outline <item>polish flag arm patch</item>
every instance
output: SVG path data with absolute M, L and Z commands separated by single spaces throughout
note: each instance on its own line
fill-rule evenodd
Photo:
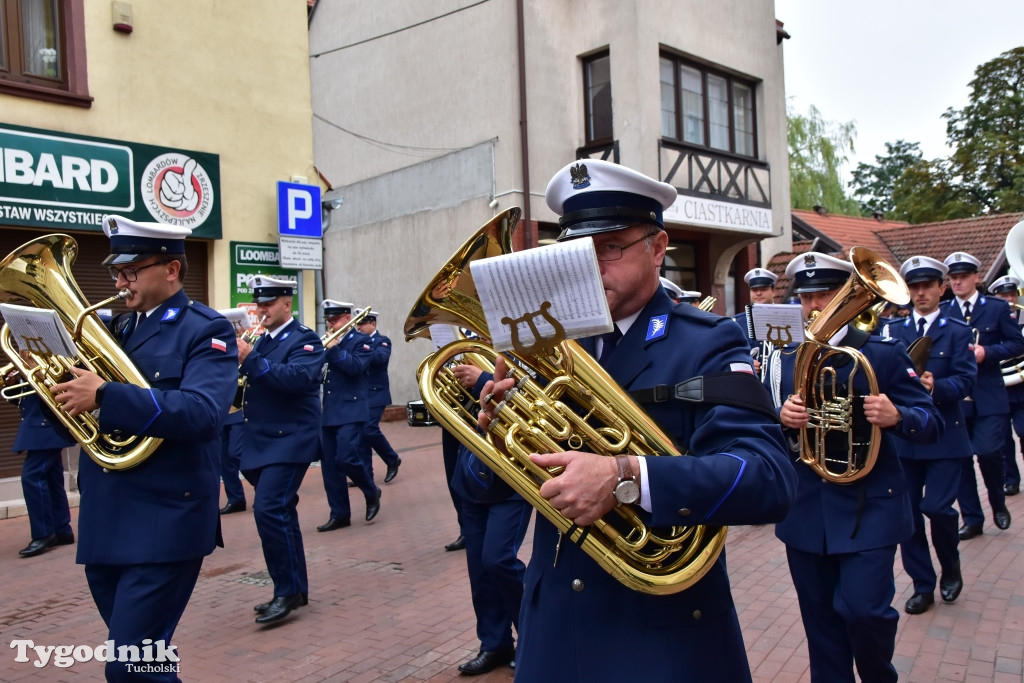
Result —
M 314 351 L 314 346 L 310 344 L 307 344 L 303 346 L 303 350 L 310 352 Z
M 754 374 L 752 366 L 750 364 L 742 362 L 735 362 L 730 364 L 730 371 L 735 372 L 743 372 L 749 374 Z
M 215 349 L 222 352 L 226 352 L 227 346 L 226 342 L 222 340 L 215 338 L 211 338 L 211 348 Z

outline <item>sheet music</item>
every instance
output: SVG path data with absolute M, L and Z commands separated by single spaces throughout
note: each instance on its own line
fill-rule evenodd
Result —
M 431 340 L 436 351 L 457 339 L 455 326 L 446 324 L 434 324 L 429 326 L 429 331 Z
M 0 304 L 0 311 L 11 331 L 13 341 L 19 350 L 27 350 L 39 354 L 51 354 L 73 358 L 78 357 L 79 351 L 70 334 L 54 310 L 10 304 Z
M 537 335 L 542 341 L 554 338 L 560 325 L 567 340 L 612 331 L 613 323 L 605 295 L 592 238 L 588 237 L 475 261 L 469 266 L 477 285 L 494 348 L 500 351 L 511 350 L 517 346 L 528 347 L 538 342 Z
M 247 310 L 240 308 L 234 308 L 230 309 L 224 309 L 218 310 L 232 325 L 237 337 L 255 325 L 250 316 Z
M 764 304 L 756 303 L 751 306 L 747 324 L 752 324 L 754 332 L 754 338 L 760 341 L 768 341 L 778 346 L 784 346 L 790 343 L 804 341 L 804 327 L 802 307 L 800 304 Z

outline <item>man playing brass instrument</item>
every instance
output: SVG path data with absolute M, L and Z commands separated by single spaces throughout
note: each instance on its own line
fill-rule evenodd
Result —
M 863 370 L 858 372 L 849 388 L 852 360 L 846 355 L 826 363 L 836 371 L 836 396 L 847 396 L 850 388 L 863 402 L 863 418 L 886 431 L 874 466 L 867 475 L 850 484 L 830 483 L 797 458 L 790 459 L 798 480 L 796 499 L 786 519 L 776 525 L 776 536 L 786 544 L 787 557 L 807 637 L 812 682 L 817 683 L 854 682 L 854 663 L 862 681 L 897 681 L 897 673 L 892 663 L 899 613 L 891 607 L 895 592 L 893 567 L 897 545 L 909 537 L 913 529 L 907 485 L 891 437 L 898 437 L 917 443 L 934 443 L 942 433 L 943 420 L 917 377 L 912 362 L 902 346 L 846 324 L 826 343 L 859 349 L 873 368 L 878 382 L 878 396 L 869 396 Z M 792 278 L 806 318 L 823 310 L 854 271 L 851 262 L 809 251 L 792 259 L 785 274 Z M 799 444 L 799 431 L 810 423 L 805 398 L 795 392 L 808 378 L 794 377 L 795 355 L 792 348 L 772 355 L 765 383 L 780 385 L 776 399 L 781 402 L 780 419 L 791 443 Z M 846 435 L 839 439 L 826 438 L 826 453 L 830 459 L 847 459 Z
M 676 189 L 617 164 L 589 159 L 564 166 L 549 183 L 546 194 L 548 207 L 560 216 L 561 240 L 592 236 L 616 333 L 580 340 L 625 391 L 640 392 L 636 399 L 678 446 L 693 452 L 687 457 L 602 456 L 577 451 L 530 456 L 541 467 L 563 466 L 565 471 L 542 484 L 538 493 L 578 526 L 588 526 L 620 504 L 635 504 L 655 527 L 689 524 L 755 524 L 779 521 L 790 507 L 795 482 L 780 429 L 770 415 L 770 404 L 753 374 L 745 336 L 732 320 L 673 302 L 657 278 L 668 244 L 662 214 L 675 201 Z M 750 681 L 750 675 L 723 554 L 709 566 L 706 575 L 685 591 L 659 596 L 635 592 L 620 583 L 573 543 L 560 538 L 555 526 L 538 513 L 523 596 L 516 666 L 517 681 L 643 680 L 648 681 Z M 715 373 L 750 397 L 765 399 L 768 414 L 720 400 L 697 403 L 655 400 L 653 388 Z M 483 386 L 479 425 L 484 428 L 495 418 L 495 409 L 513 383 L 503 358 L 497 359 L 494 381 Z
M 1009 400 L 1011 424 L 1012 430 L 1006 430 L 1005 459 L 1005 475 L 1004 492 L 1007 497 L 1019 494 L 1020 488 L 1020 473 L 1017 463 L 1017 446 L 1014 440 L 1014 433 L 1024 444 L 1024 382 L 1009 383 L 1005 382 L 1005 367 L 1004 372 L 1004 382 Z M 999 278 L 990 285 L 989 292 L 1007 302 L 1010 306 L 1011 317 L 1018 326 L 1022 325 L 1021 310 L 1018 303 L 1019 291 L 1024 284 L 1014 275 L 1008 275 Z M 1006 361 L 1002 366 L 1019 364 L 1023 358 L 1017 358 Z
M 909 486 L 914 521 L 914 534 L 901 544 L 901 558 L 905 570 L 912 580 L 914 592 L 905 605 L 907 614 L 921 614 L 934 605 L 934 592 L 938 581 L 942 601 L 949 602 L 956 600 L 963 587 L 958 546 L 959 513 L 954 507 L 964 465 L 970 462 L 973 453 L 961 407 L 962 399 L 972 392 L 977 374 L 972 331 L 966 323 L 943 316 L 938 304 L 945 289 L 943 280 L 948 268 L 939 261 L 922 255 L 909 258 L 899 269 L 912 294 L 913 313 L 903 321 L 888 323 L 883 336 L 895 338 L 907 346 L 926 335 L 930 340 L 930 354 L 921 380 L 943 417 L 946 427 L 940 444 L 916 444 L 902 439 L 895 443 Z M 935 575 L 924 517 L 930 521 L 931 538 L 941 571 L 940 578 Z
M 182 289 L 186 266 L 184 241 L 190 229 L 154 223 L 139 223 L 117 216 L 104 216 L 103 227 L 111 242 L 111 254 L 104 261 L 117 288 L 129 290 L 128 313 L 115 318 L 111 329 L 121 345 L 152 387 L 106 381 L 92 372 L 72 368 L 75 379 L 52 387 L 57 401 L 72 415 L 99 408 L 100 431 L 164 438 L 162 444 L 144 461 L 130 469 L 106 470 L 87 457 L 79 458 L 80 504 L 78 562 L 82 564 L 96 604 L 116 647 L 160 642 L 167 647 L 196 583 L 204 557 L 221 544 L 218 509 L 219 491 L 219 433 L 237 386 L 236 338 L 229 322 L 216 311 L 190 299 Z M 107 661 L 107 680 L 133 679 L 130 662 Z M 174 672 L 153 672 L 149 680 L 179 680 Z

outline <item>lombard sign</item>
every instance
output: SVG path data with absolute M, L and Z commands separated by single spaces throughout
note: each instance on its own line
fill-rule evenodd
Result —
M 155 221 L 192 228 L 194 237 L 219 238 L 222 233 L 219 194 L 219 159 L 218 155 L 32 129 L 0 123 L 0 223 L 5 225 L 101 231 L 103 214 L 114 213 L 140 221 Z
M 770 234 L 772 230 L 772 211 L 766 208 L 707 199 L 690 195 L 679 194 L 673 205 L 664 212 L 664 220 L 673 222 L 739 231 Z
M 280 255 L 278 245 L 266 243 L 249 243 L 231 241 L 230 246 L 232 251 L 231 272 L 232 287 L 230 291 L 230 302 L 232 307 L 247 307 L 252 301 L 252 291 L 248 286 L 249 276 L 263 274 L 298 282 L 298 272 L 280 266 Z M 296 296 L 293 300 L 293 314 L 297 314 L 300 297 Z

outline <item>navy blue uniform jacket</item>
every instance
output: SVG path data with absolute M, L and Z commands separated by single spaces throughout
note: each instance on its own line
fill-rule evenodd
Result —
M 545 518 L 537 514 L 532 557 L 526 573 L 516 677 L 523 681 L 573 681 L 634 680 L 640 667 L 644 681 L 749 681 L 749 669 L 731 595 L 724 552 L 703 578 L 688 590 L 669 596 L 655 596 L 631 591 L 609 575 L 575 545 L 564 541 L 555 566 L 556 530 Z M 786 514 L 795 491 L 795 478 L 778 424 L 762 414 L 738 407 L 670 401 L 642 406 L 679 447 L 691 450 L 691 457 L 646 457 L 654 527 L 680 523 L 720 525 L 765 523 L 779 520 Z M 663 289 L 657 290 L 604 366 L 621 387 L 630 392 L 664 384 L 672 385 L 700 375 L 740 370 L 753 372 L 744 332 L 731 319 L 703 312 L 688 304 L 674 305 Z M 593 356 L 593 338 L 581 342 Z
M 977 366 L 973 349 L 973 332 L 969 325 L 960 320 L 954 320 L 939 316 L 927 330 L 926 335 L 932 339 L 932 347 L 926 369 L 934 374 L 934 385 L 931 393 L 932 399 L 943 418 L 945 429 L 942 440 L 933 444 L 920 444 L 902 440 L 897 444 L 900 457 L 911 459 L 921 459 L 971 458 L 972 448 L 961 407 L 961 400 L 971 394 L 975 384 Z M 882 335 L 891 337 L 908 346 L 917 339 L 917 329 L 912 315 L 904 320 L 889 323 Z
M 354 328 L 333 347 L 326 350 L 327 370 L 324 385 L 322 425 L 329 426 L 365 422 L 369 420 L 369 407 L 366 371 L 371 355 L 370 338 Z
M 1011 315 L 1009 305 L 999 298 L 979 296 L 976 305 L 972 307 L 970 325 L 979 332 L 978 343 L 985 348 L 985 359 L 978 367 L 977 379 L 973 394 L 975 414 L 981 416 L 1009 413 L 1009 404 L 1000 366 L 1001 361 L 1024 354 L 1024 337 L 1021 329 Z M 962 310 L 956 298 L 940 303 L 944 315 L 952 319 L 964 321 Z
M 238 370 L 248 379 L 243 401 L 244 423 L 241 471 L 251 470 L 271 464 L 292 463 L 308 463 L 320 457 L 320 401 L 319 390 L 324 358 L 324 348 L 317 333 L 291 319 L 274 340 L 267 333 L 259 339 Z
M 391 402 L 388 368 L 391 352 L 391 340 L 375 331 L 370 337 L 371 355 L 367 368 L 367 376 L 370 407 L 388 406 Z
M 786 544 L 804 552 L 819 554 L 849 553 L 896 545 L 912 534 L 913 523 L 907 486 L 892 439 L 901 438 L 918 443 L 933 443 L 942 435 L 942 419 L 931 398 L 914 373 L 912 363 L 903 346 L 894 341 L 871 336 L 860 350 L 874 369 L 880 393 L 886 394 L 902 415 L 902 422 L 893 427 L 882 430 L 882 441 L 875 466 L 868 475 L 851 484 L 827 483 L 808 466 L 798 460 L 798 451 L 790 459 L 799 481 L 796 499 L 786 519 L 776 525 L 776 536 Z M 794 393 L 793 380 L 796 345 L 791 345 L 782 352 L 781 402 Z M 853 386 L 859 396 L 869 393 L 863 372 L 859 372 Z M 837 370 L 839 382 L 845 382 L 849 371 L 849 364 Z M 785 429 L 792 444 L 797 442 L 798 430 Z
M 21 415 L 16 437 L 11 452 L 18 452 L 32 450 L 59 449 L 70 446 L 76 443 L 66 428 L 52 413 L 49 408 L 36 393 L 31 393 L 17 401 Z
M 220 431 L 237 388 L 237 350 L 233 328 L 222 315 L 178 291 L 147 318 L 121 346 L 151 385 L 151 389 L 125 383 L 110 383 L 104 391 L 98 422 L 102 433 L 118 430 L 131 434 L 164 438 L 162 445 L 136 468 L 105 471 L 84 453 L 80 457 L 79 482 L 81 493 L 77 562 L 84 564 L 130 564 L 172 562 L 198 558 L 211 553 L 219 536 Z

